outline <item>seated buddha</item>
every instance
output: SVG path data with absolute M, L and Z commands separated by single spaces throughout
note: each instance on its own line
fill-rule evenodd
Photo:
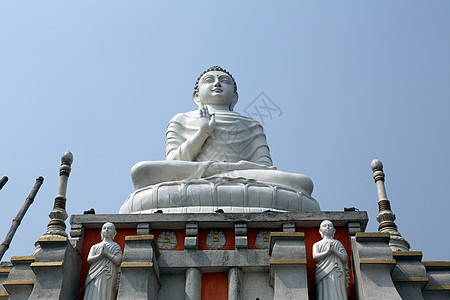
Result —
M 221 67 L 215 66 L 206 70 L 198 77 L 192 98 L 198 109 L 175 115 L 168 124 L 166 135 L 166 161 L 141 161 L 132 167 L 131 174 L 135 192 L 130 195 L 120 209 L 120 213 L 146 213 L 159 211 L 168 212 L 213 212 L 220 209 L 226 212 L 252 212 L 269 210 L 280 211 L 320 211 L 318 203 L 311 196 L 313 185 L 311 179 L 304 175 L 279 171 L 273 165 L 263 128 L 257 121 L 233 111 L 238 99 L 237 85 L 231 74 Z

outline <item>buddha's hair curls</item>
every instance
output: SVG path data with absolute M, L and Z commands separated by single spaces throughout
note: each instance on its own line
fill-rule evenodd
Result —
M 194 87 L 195 92 L 198 92 L 199 90 L 199 82 L 202 76 L 208 72 L 213 71 L 220 71 L 225 73 L 230 76 L 234 84 L 234 92 L 237 93 L 237 85 L 235 80 L 231 74 L 226 70 L 219 66 L 212 66 L 206 70 L 197 78 L 196 83 Z

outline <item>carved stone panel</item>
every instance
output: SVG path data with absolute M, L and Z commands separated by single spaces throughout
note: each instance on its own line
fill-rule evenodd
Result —
M 211 249 L 216 250 L 220 249 L 224 247 L 226 243 L 226 237 L 223 231 L 212 230 L 207 234 L 206 241 L 207 246 Z
M 158 248 L 159 248 L 163 250 L 171 250 L 175 248 L 177 244 L 177 238 L 174 232 L 170 231 L 162 231 L 159 235 L 157 241 Z
M 255 243 L 258 248 L 263 249 L 268 249 L 269 247 L 270 235 L 270 231 L 266 231 L 262 230 L 261 232 L 260 230 L 256 236 L 256 240 Z

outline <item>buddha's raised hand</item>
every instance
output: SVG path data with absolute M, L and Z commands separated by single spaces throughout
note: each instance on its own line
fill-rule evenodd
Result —
M 215 116 L 214 114 L 210 114 L 208 109 L 207 106 L 202 106 L 199 110 L 199 130 L 209 135 L 212 133 L 215 127 Z

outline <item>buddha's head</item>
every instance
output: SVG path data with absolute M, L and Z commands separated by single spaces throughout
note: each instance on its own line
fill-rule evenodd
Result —
M 227 108 L 228 110 L 232 111 L 238 100 L 237 86 L 235 80 L 229 72 L 218 66 L 213 66 L 203 72 L 198 78 L 194 87 L 193 100 L 196 105 L 201 108 L 205 105 Z
M 103 240 L 106 238 L 114 239 L 115 236 L 117 232 L 113 223 L 108 222 L 104 224 L 103 224 L 101 232 L 102 241 Z
M 331 238 L 334 236 L 335 232 L 336 231 L 332 222 L 328 220 L 323 220 L 320 225 L 319 232 L 322 237 L 326 236 Z

